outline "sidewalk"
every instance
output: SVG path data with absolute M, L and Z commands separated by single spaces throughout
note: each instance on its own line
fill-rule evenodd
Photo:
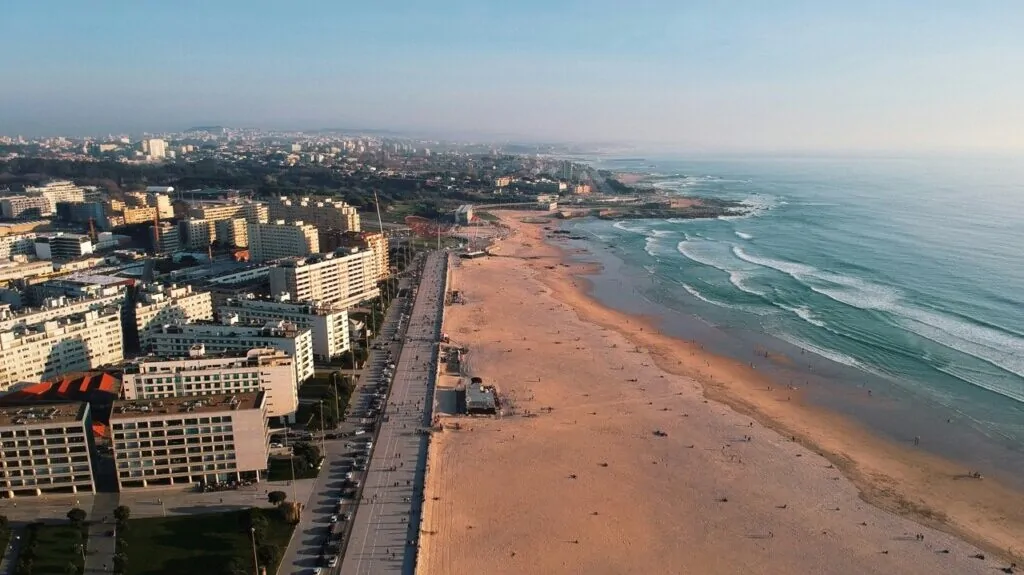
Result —
M 84 574 L 96 574 L 109 572 L 113 566 L 113 557 L 115 553 L 116 539 L 106 534 L 115 529 L 114 511 L 119 504 L 119 493 L 99 493 L 94 496 L 94 502 L 89 517 L 90 523 L 87 542 L 87 551 Z
M 16 564 L 20 549 L 21 535 L 21 528 L 11 527 L 11 537 L 9 545 L 5 552 L 2 560 L 0 560 L 0 575 L 12 575 Z

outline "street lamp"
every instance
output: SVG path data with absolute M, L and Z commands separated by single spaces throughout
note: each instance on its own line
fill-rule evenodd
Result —
M 321 435 L 321 454 L 324 458 L 326 455 L 325 436 L 326 426 L 326 422 L 324 418 L 324 400 L 321 398 L 319 402 L 320 409 Z
M 259 566 L 256 546 L 255 533 L 255 526 L 250 528 L 251 533 L 251 537 L 253 553 L 255 572 L 256 575 L 259 575 Z

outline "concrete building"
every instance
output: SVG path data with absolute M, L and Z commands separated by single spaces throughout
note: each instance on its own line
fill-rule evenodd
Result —
M 152 343 L 150 339 L 151 334 L 159 332 L 165 324 L 186 323 L 196 321 L 209 321 L 214 319 L 211 294 L 207 292 L 194 291 L 191 285 L 180 286 L 176 285 L 145 284 L 138 290 L 133 311 L 140 349 L 146 351 Z
M 204 219 L 186 219 L 178 222 L 179 228 L 179 243 L 181 248 L 185 250 L 199 250 L 206 251 L 212 243 L 217 240 L 215 221 Z
M 292 302 L 287 292 L 271 298 L 258 298 L 252 294 L 230 299 L 217 309 L 222 321 L 235 316 L 240 324 L 265 323 L 269 321 L 285 321 L 293 323 L 300 329 L 311 329 L 314 355 L 319 360 L 326 361 L 339 356 L 350 349 L 348 314 L 345 309 L 321 305 L 315 302 Z
M 316 227 L 300 221 L 286 224 L 284 220 L 277 220 L 272 223 L 248 223 L 247 228 L 248 242 L 252 261 L 261 262 L 289 257 L 311 255 L 319 252 L 319 240 Z
M 186 210 L 186 216 L 195 219 L 201 219 L 213 221 L 240 218 L 244 219 L 250 223 L 266 223 L 269 219 L 268 206 L 264 203 L 248 201 L 233 200 L 217 202 L 213 201 L 193 202 L 189 203 Z
M 47 216 L 51 214 L 53 210 L 49 199 L 38 196 L 15 195 L 0 198 L 0 215 L 5 218 L 14 219 L 39 218 Z
M 35 233 L 26 233 L 24 234 L 15 234 L 0 236 L 0 259 L 7 259 L 17 255 L 35 255 Z
M 160 356 L 172 356 L 187 357 L 196 345 L 203 344 L 205 352 L 214 353 L 245 351 L 258 348 L 271 348 L 283 351 L 295 359 L 296 380 L 300 386 L 314 375 L 312 332 L 308 329 L 301 329 L 287 322 L 269 322 L 261 326 L 248 326 L 236 324 L 203 323 L 164 325 L 159 332 L 150 335 L 152 352 Z
M 319 234 L 321 251 L 326 252 L 333 252 L 342 248 L 368 250 L 373 251 L 374 267 L 374 273 L 377 281 L 381 281 L 390 276 L 389 242 L 385 234 L 378 232 L 347 232 L 331 229 L 333 230 L 320 230 Z
M 12 281 L 25 280 L 39 276 L 49 275 L 53 273 L 53 264 L 49 261 L 29 261 L 23 256 L 15 256 L 16 259 L 5 261 L 0 260 L 0 284 L 5 284 Z
M 104 230 L 109 229 L 104 203 L 98 201 L 82 202 L 67 202 L 61 201 L 56 204 L 56 214 L 58 219 L 65 222 L 82 224 L 83 225 L 94 225 L 97 229 Z
M 154 251 L 157 253 L 173 253 L 179 251 L 181 246 L 180 241 L 179 227 L 167 222 L 160 222 L 156 229 L 155 234 L 153 237 L 156 244 Z M 153 230 L 153 226 L 149 229 Z
M 173 188 L 167 187 L 148 187 L 146 199 L 148 206 L 156 208 L 159 219 L 170 219 L 174 217 L 174 212 L 170 196 L 165 193 L 153 192 L 154 189 L 159 190 L 164 189 L 173 191 Z
M 143 152 L 152 159 L 162 159 L 167 156 L 166 143 L 163 139 L 148 139 L 142 141 Z
M 455 214 L 456 223 L 463 225 L 467 225 L 471 224 L 474 216 L 473 211 L 473 206 L 469 204 L 460 206 L 456 211 Z
M 0 407 L 0 441 L 2 448 L 0 462 L 0 489 L 7 498 L 26 495 L 33 496 L 48 494 L 95 492 L 90 455 L 92 421 L 89 403 L 74 402 L 70 403 L 33 403 Z
M 49 213 L 54 213 L 56 210 L 56 204 L 60 202 L 84 202 L 85 198 L 83 189 L 66 180 L 50 181 L 42 186 L 34 187 L 26 187 L 25 192 L 25 196 L 46 198 L 49 204 Z
M 215 220 L 215 226 L 216 238 L 222 245 L 238 247 L 249 247 L 248 234 L 248 223 L 246 219 L 242 218 L 231 218 L 233 219 Z
M 94 247 L 91 239 L 87 235 L 57 232 L 53 233 L 40 235 L 35 238 L 35 254 L 38 259 L 45 260 L 63 261 L 76 259 L 93 253 Z
M 206 484 L 259 479 L 268 466 L 268 433 L 266 417 L 266 397 L 263 392 L 232 394 L 115 402 L 110 419 L 115 462 L 119 488 L 124 489 L 162 485 L 183 485 Z
M 120 307 L 124 304 L 126 293 L 123 287 L 117 286 L 80 298 L 71 298 L 64 296 L 46 298 L 39 307 L 27 307 L 17 310 L 12 310 L 9 306 L 0 304 L 0 332 L 9 331 L 20 325 L 35 325 L 67 316 L 81 314 L 91 310 L 98 310 L 114 306 Z
M 158 210 L 154 207 L 143 206 L 139 207 L 130 207 L 123 210 L 122 215 L 125 225 L 132 225 L 152 222 L 157 218 Z
M 307 197 L 301 198 L 279 198 L 269 204 L 269 217 L 275 220 L 282 219 L 286 221 L 302 221 L 322 229 L 338 229 L 344 231 L 360 231 L 360 217 L 357 210 L 343 201 L 328 199 L 315 200 Z
M 295 414 L 298 406 L 298 389 L 293 357 L 279 350 L 266 348 L 220 354 L 206 355 L 204 346 L 200 345 L 186 358 L 164 358 L 148 357 L 140 358 L 126 365 L 122 377 L 122 393 L 126 400 L 150 400 L 174 397 L 230 394 L 263 391 L 267 394 L 267 417 L 283 417 Z
M 62 317 L 31 325 L 20 324 L 0 333 L 0 392 L 13 384 L 26 381 L 37 381 L 73 371 L 82 371 L 118 363 L 123 360 L 123 341 L 119 306 L 110 307 Z
M 316 301 L 322 304 L 344 309 L 375 298 L 381 295 L 376 280 L 374 253 L 368 250 L 355 251 L 340 250 L 336 252 L 303 258 L 290 258 L 276 262 L 270 269 L 270 294 L 288 293 L 294 301 Z

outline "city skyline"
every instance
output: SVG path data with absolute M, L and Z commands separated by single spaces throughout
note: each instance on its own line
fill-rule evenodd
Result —
M 6 134 L 42 135 L 177 131 L 206 124 L 301 130 L 354 126 L 436 136 L 566 142 L 623 142 L 649 148 L 718 151 L 863 151 L 1024 150 L 1024 116 L 1015 104 L 1024 94 L 1024 84 L 1015 73 L 1024 51 L 1015 32 L 1024 19 L 1024 10 L 1006 1 L 976 5 L 940 1 L 923 13 L 914 2 L 841 4 L 836 2 L 698 3 L 646 2 L 626 9 L 613 2 L 518 3 L 508 7 L 449 0 L 423 7 L 412 2 L 390 7 L 314 2 L 284 5 L 225 2 L 214 5 L 187 2 L 170 5 L 66 4 L 58 10 L 23 1 L 9 7 L 0 31 L 10 42 L 0 59 L 9 79 L 0 95 L 0 126 Z M 46 29 L 48 42 L 34 38 Z

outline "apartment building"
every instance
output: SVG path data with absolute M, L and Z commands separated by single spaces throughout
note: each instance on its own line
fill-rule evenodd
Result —
M 119 305 L 61 317 L 30 325 L 19 324 L 0 332 L 0 392 L 13 384 L 26 381 L 37 381 L 73 371 L 83 371 L 117 363 L 123 360 L 123 340 Z
M 320 304 L 316 302 L 293 302 L 289 294 L 283 293 L 271 298 L 260 298 L 252 294 L 228 299 L 217 311 L 222 320 L 234 317 L 240 324 L 264 323 L 271 321 L 282 321 L 291 322 L 301 329 L 310 329 L 312 333 L 313 353 L 317 359 L 326 361 L 339 356 L 350 349 L 348 314 L 345 309 Z
M 153 160 L 166 158 L 166 142 L 161 139 L 145 139 L 140 142 L 143 153 Z
M 25 196 L 36 197 L 41 197 L 46 199 L 48 203 L 48 213 L 54 213 L 58 202 L 85 202 L 85 193 L 83 189 L 66 180 L 50 181 L 42 186 L 34 187 L 26 187 L 25 192 Z
M 3 456 L 0 460 L 0 491 L 8 498 L 49 494 L 95 492 L 90 456 L 91 434 L 91 416 L 89 403 L 71 402 L 0 406 L 0 442 Z
M 17 255 L 35 255 L 35 233 L 23 233 L 0 236 L 0 259 L 7 259 Z
M 91 239 L 88 235 L 58 232 L 36 236 L 34 243 L 36 257 L 43 260 L 63 261 L 76 259 L 94 253 L 94 247 Z
M 36 218 L 47 216 L 53 213 L 53 208 L 48 198 L 37 196 L 15 195 L 0 198 L 0 215 L 5 218 L 15 219 Z
M 4 261 L 0 258 L 0 284 L 4 284 L 11 281 L 24 280 L 38 276 L 43 276 L 53 273 L 53 264 L 49 261 L 29 261 L 23 256 L 13 256 L 17 258 L 9 261 Z
M 233 219 L 216 220 L 215 225 L 216 239 L 223 245 L 243 248 L 249 246 L 248 233 L 248 223 L 246 219 L 242 218 L 231 218 Z
M 125 225 L 132 225 L 152 222 L 157 219 L 158 213 L 157 207 L 142 206 L 137 207 L 130 207 L 123 210 L 122 215 Z
M 261 326 L 247 326 L 236 323 L 230 324 L 202 323 L 165 325 L 158 332 L 150 333 L 151 351 L 158 356 L 170 356 L 187 357 L 196 345 L 203 344 L 205 352 L 218 353 L 264 348 L 271 348 L 283 351 L 295 359 L 296 380 L 300 386 L 314 375 L 314 362 L 311 330 L 299 328 L 292 323 L 283 322 L 270 322 Z
M 155 253 L 173 253 L 179 251 L 181 246 L 180 239 L 180 235 L 178 226 L 165 222 L 160 222 L 153 232 L 153 240 L 156 244 L 155 249 Z M 154 230 L 151 225 L 150 230 Z
M 268 450 L 267 405 L 264 391 L 228 395 L 214 395 L 115 402 L 110 418 L 114 456 L 119 488 L 125 489 L 165 485 L 194 485 L 259 479 L 267 468 Z
M 146 351 L 151 344 L 150 338 L 151 334 L 159 332 L 163 325 L 214 319 L 211 295 L 209 292 L 196 291 L 189 285 L 180 286 L 176 285 L 146 284 L 137 291 L 134 309 L 134 318 L 141 350 Z
M 26 307 L 15 311 L 7 304 L 0 304 L 0 332 L 7 331 L 21 325 L 34 325 L 72 315 L 79 314 L 92 310 L 115 306 L 119 307 L 123 305 L 125 297 L 125 292 L 123 287 L 118 286 L 96 292 L 85 297 L 75 298 L 60 296 L 45 298 L 40 307 Z
M 159 219 L 170 219 L 174 217 L 174 212 L 171 199 L 166 193 L 158 193 L 151 190 L 171 190 L 173 193 L 173 188 L 167 187 L 148 187 L 146 197 L 146 204 L 151 207 L 156 208 Z
M 179 241 L 181 249 L 190 250 L 199 250 L 206 251 L 212 242 L 216 241 L 217 237 L 216 232 L 215 221 L 206 219 L 186 219 L 178 222 L 179 230 Z
M 345 309 L 380 296 L 376 278 L 374 254 L 368 250 L 354 251 L 343 249 L 335 252 L 304 258 L 289 258 L 276 262 L 269 271 L 270 293 L 276 294 L 287 292 L 294 301 L 316 301 L 322 304 Z
M 101 202 L 97 201 L 81 202 L 65 202 L 63 201 L 56 204 L 56 212 L 57 218 L 65 222 L 76 223 L 87 225 L 93 225 L 98 229 L 109 229 L 105 205 Z
M 213 221 L 242 218 L 251 223 L 266 223 L 269 219 L 269 213 L 267 204 L 257 202 L 236 200 L 219 202 L 212 201 L 194 202 L 188 205 L 186 212 L 187 217 L 195 219 L 201 219 Z
M 126 400 L 152 400 L 176 397 L 232 394 L 265 391 L 268 417 L 282 417 L 295 414 L 298 406 L 298 391 L 294 359 L 283 351 L 267 348 L 207 355 L 203 345 L 199 343 L 186 358 L 166 358 L 148 357 L 140 358 L 126 365 L 122 377 L 122 393 Z
M 311 255 L 319 252 L 319 239 L 316 227 L 300 221 L 287 223 L 283 220 L 277 220 L 271 223 L 248 223 L 247 230 L 249 249 L 252 261 L 261 262 L 289 257 Z
M 389 240 L 385 234 L 378 232 L 347 232 L 334 229 L 319 231 L 320 243 L 321 250 L 325 252 L 332 252 L 342 248 L 354 248 L 372 251 L 374 262 L 374 273 L 377 281 L 381 281 L 390 276 Z
M 281 219 L 288 221 L 302 221 L 322 229 L 332 228 L 347 231 L 360 231 L 361 227 L 359 212 L 354 207 L 340 200 L 326 199 L 312 199 L 307 197 L 297 198 L 287 198 L 281 197 L 269 203 L 269 217 L 274 220 Z

